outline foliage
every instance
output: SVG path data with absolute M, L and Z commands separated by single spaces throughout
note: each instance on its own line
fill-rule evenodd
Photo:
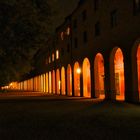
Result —
M 47 40 L 50 36 L 50 32 L 48 32 L 49 22 L 50 8 L 46 1 L 44 0 L 41 1 L 37 0 L 19 0 L 21 1 L 15 0 L 1 0 L 0 3 L 0 85 L 2 85 L 11 81 L 12 80 L 17 80 L 24 74 L 29 72 L 32 68 L 32 59 L 37 50 L 43 46 L 46 45 Z
M 25 74 L 29 73 L 34 67 L 36 62 L 34 62 L 35 54 L 45 46 L 47 46 L 47 42 L 51 35 L 52 36 L 55 32 L 55 28 L 63 22 L 64 17 L 68 15 L 72 10 L 72 8 L 70 8 L 75 6 L 76 0 L 67 1 L 59 0 L 0 0 L 0 86 L 4 85 L 12 81 L 18 80 Z

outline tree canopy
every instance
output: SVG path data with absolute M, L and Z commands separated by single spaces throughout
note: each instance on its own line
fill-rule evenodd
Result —
M 26 73 L 30 72 L 33 68 L 33 57 L 39 49 L 47 45 L 47 42 L 50 37 L 54 32 L 55 27 L 61 23 L 62 23 L 62 18 L 63 18 L 69 13 L 67 10 L 66 14 L 62 9 L 61 6 L 62 0 L 0 0 L 0 86 L 4 85 L 12 81 L 14 81 L 18 80 Z M 74 5 L 74 0 L 72 2 Z
M 4 1 L 0 1 L 0 85 L 3 85 L 9 82 L 14 80 L 18 80 L 22 75 L 29 72 L 32 68 L 32 58 L 38 49 L 45 45 L 50 35 L 50 33 L 48 29 L 50 25 L 49 20 L 51 12 L 50 8 L 46 0 L 19 0 L 21 1 L 15 0 L 2 0 Z

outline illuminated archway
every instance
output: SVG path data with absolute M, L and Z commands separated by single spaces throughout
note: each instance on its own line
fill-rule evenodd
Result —
M 34 90 L 34 91 L 38 91 L 36 89 L 37 85 L 37 81 L 35 76 L 34 78 L 34 86 L 33 84 L 34 88 L 33 86 Z
M 49 90 L 48 87 L 49 83 L 48 80 L 49 82 L 48 77 L 48 73 L 46 73 L 46 85 L 45 83 L 46 87 L 46 91 L 48 94 Z
M 104 99 L 105 98 L 104 83 L 104 76 L 105 78 L 104 71 L 104 60 L 102 54 L 98 53 L 95 57 L 94 64 L 94 72 L 95 86 L 95 96 L 101 98 L 99 99 Z
M 44 86 L 43 74 L 41 75 L 40 76 L 40 91 L 43 92 Z
M 37 77 L 37 91 L 41 90 L 40 89 L 40 79 L 38 75 Z
M 58 68 L 56 71 L 56 86 L 57 94 L 60 94 L 61 83 L 60 78 L 60 73 Z
M 46 74 L 43 74 L 43 92 L 46 92 Z
M 52 81 L 51 70 L 49 73 L 49 93 L 52 93 Z
M 52 80 L 53 92 L 55 95 L 55 71 L 53 69 L 52 76 Z
M 140 100 L 140 46 L 139 44 L 137 51 L 137 65 L 138 79 L 138 86 L 139 98 Z
M 67 92 L 69 96 L 72 96 L 72 70 L 70 65 L 68 65 L 67 70 Z
M 39 76 L 37 76 L 37 91 L 39 91 Z
M 85 58 L 83 62 L 83 69 L 82 67 L 83 75 L 83 96 L 86 97 L 91 97 L 91 83 L 90 68 L 90 63 L 88 59 L 89 58 Z
M 66 68 L 62 67 L 61 72 L 61 86 L 62 92 L 61 90 L 63 96 L 64 94 L 65 96 L 66 91 L 65 90 L 65 69 Z
M 80 96 L 80 77 L 81 71 L 79 65 L 79 64 L 77 61 L 74 65 L 74 95 L 76 96 Z
M 120 48 L 114 48 L 111 55 L 111 62 L 112 60 L 111 65 L 112 79 L 111 84 L 112 82 L 112 88 L 111 86 L 113 93 L 115 90 L 115 94 L 116 100 L 124 100 L 125 98 L 125 86 L 124 71 L 124 65 L 123 58 L 123 54 Z

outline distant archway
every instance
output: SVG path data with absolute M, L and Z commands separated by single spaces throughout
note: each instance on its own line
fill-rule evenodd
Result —
M 48 93 L 49 92 L 48 85 L 49 85 L 48 80 L 48 73 L 46 73 L 46 85 L 45 83 L 46 87 L 46 92 Z
M 49 93 L 52 93 L 52 81 L 51 70 L 49 73 Z
M 43 74 L 43 92 L 46 92 L 46 74 Z
M 99 99 L 104 99 L 105 97 L 104 82 L 104 76 L 105 78 L 104 71 L 104 61 L 103 57 L 101 53 L 99 53 L 95 56 L 94 65 L 94 75 L 95 79 L 94 77 L 95 81 L 95 96 L 101 98 Z
M 55 94 L 55 71 L 53 69 L 52 76 L 52 80 L 53 90 L 53 94 Z
M 138 79 L 138 86 L 139 98 L 140 100 L 140 46 L 139 44 L 137 51 L 137 65 Z
M 69 64 L 67 68 L 67 94 L 70 96 L 72 96 L 72 70 L 70 64 Z
M 60 78 L 60 72 L 58 68 L 56 71 L 56 86 L 57 94 L 60 94 L 61 83 Z
M 44 84 L 43 75 L 44 74 L 40 75 L 40 91 L 43 92 Z
M 82 67 L 83 75 L 83 96 L 86 97 L 91 97 L 91 82 L 90 67 L 90 63 L 88 59 L 89 58 L 85 58 L 83 62 L 83 69 Z
M 76 96 L 80 96 L 80 78 L 81 70 L 79 66 L 79 64 L 77 61 L 74 65 L 74 95 Z
M 61 72 L 61 88 L 62 92 L 61 90 L 63 96 L 64 95 L 66 94 L 65 85 L 65 69 L 66 68 L 62 67 Z
M 112 86 L 111 87 L 114 94 L 115 94 L 116 100 L 124 100 L 125 98 L 125 86 L 124 71 L 124 65 L 123 58 L 123 54 L 121 50 L 122 49 L 115 47 L 117 48 L 114 48 L 111 54 L 111 63 L 110 61 L 111 66 L 110 64 L 112 78 L 110 79 L 112 79 L 111 84 L 112 82 Z

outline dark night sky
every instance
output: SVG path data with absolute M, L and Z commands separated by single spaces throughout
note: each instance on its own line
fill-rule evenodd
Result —
M 56 24 L 56 26 L 58 26 L 63 22 L 65 17 L 72 13 L 72 12 L 76 7 L 78 3 L 79 0 L 50 0 L 50 3 L 54 3 L 52 5 L 53 10 L 57 10 L 58 12 L 55 18 L 54 19 L 54 20 Z

